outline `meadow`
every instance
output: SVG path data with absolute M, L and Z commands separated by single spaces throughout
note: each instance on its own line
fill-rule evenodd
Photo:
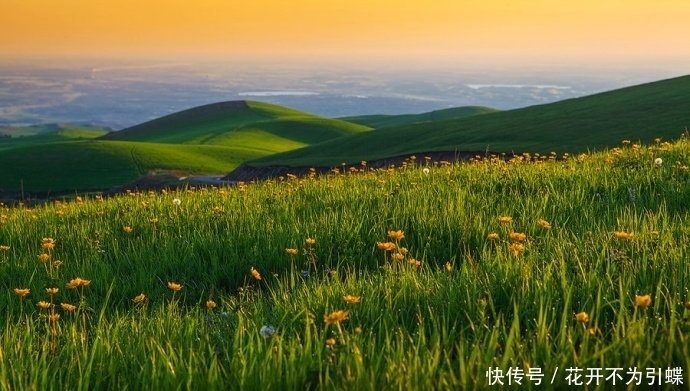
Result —
M 230 172 L 244 162 L 275 153 L 306 146 L 350 134 L 369 131 L 368 127 L 335 119 L 329 119 L 266 103 L 241 101 L 237 102 L 223 102 L 196 107 L 115 132 L 107 132 L 102 129 L 88 129 L 60 126 L 30 127 L 33 132 L 44 131 L 31 136 L 19 137 L 29 131 L 21 128 L 13 129 L 14 138 L 0 140 L 0 167 L 12 167 L 0 176 L 0 190 L 17 192 L 21 190 L 51 194 L 111 188 L 125 185 L 156 170 L 180 171 L 192 174 L 218 174 Z
M 482 115 L 452 116 L 447 119 L 414 123 L 401 121 L 399 125 L 345 136 L 307 147 L 269 155 L 247 162 L 252 167 L 277 165 L 300 166 L 337 166 L 344 162 L 350 164 L 365 160 L 375 160 L 421 152 L 446 151 L 487 151 L 499 153 L 526 152 L 548 154 L 552 151 L 578 153 L 610 148 L 624 139 L 640 140 L 651 144 L 656 137 L 667 139 L 675 138 L 690 124 L 690 112 L 686 109 L 690 104 L 690 76 L 683 76 L 557 102 L 498 112 L 474 111 Z M 393 121 L 407 116 L 399 116 L 389 119 Z M 447 113 L 458 113 L 455 109 Z
M 359 168 L 323 176 L 289 177 L 222 188 L 188 188 L 158 192 L 129 192 L 116 197 L 84 196 L 32 206 L 4 206 L 0 213 L 0 309 L 0 390 L 12 390 L 333 389 L 500 389 L 521 381 L 521 389 L 545 390 L 569 388 L 606 389 L 687 389 L 690 366 L 690 270 L 688 259 L 690 180 L 690 142 L 685 136 L 673 143 L 658 139 L 646 146 L 627 141 L 604 152 L 577 155 L 523 154 L 507 161 L 501 156 L 480 156 L 467 162 L 433 162 L 418 154 L 399 167 L 371 170 L 363 161 Z

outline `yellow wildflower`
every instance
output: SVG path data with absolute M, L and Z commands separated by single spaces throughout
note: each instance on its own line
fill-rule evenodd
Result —
M 347 303 L 352 304 L 360 303 L 361 299 L 361 297 L 360 296 L 344 295 L 343 298 Z
M 216 307 L 217 305 L 213 300 L 209 300 L 206 302 L 206 306 L 208 309 L 212 309 Z
M 287 254 L 292 255 L 296 255 L 298 254 L 298 250 L 293 248 L 286 248 L 285 250 Z
M 126 233 L 130 233 L 134 230 L 129 226 L 124 226 L 123 229 L 124 232 Z
M 401 261 L 403 260 L 405 256 L 401 253 L 396 253 L 392 254 L 392 259 L 396 261 Z
M 377 242 L 377 248 L 381 250 L 387 251 L 391 251 L 395 249 L 396 247 L 395 243 L 391 242 Z
M 551 229 L 551 224 L 547 221 L 543 219 L 538 219 L 537 222 L 538 225 L 546 229 Z
M 333 312 L 328 315 L 324 315 L 324 323 L 329 324 L 335 324 L 347 319 L 349 315 L 349 311 L 338 310 Z
M 363 330 L 362 329 L 362 328 L 358 326 L 358 328 L 357 326 L 354 330 L 356 334 L 361 334 Z
M 10 246 L 4 245 L 0 245 L 0 251 L 8 251 L 10 248 Z
M 69 289 L 74 289 L 80 286 L 89 286 L 91 281 L 89 280 L 85 280 L 78 277 L 77 278 L 70 280 L 65 286 Z
M 260 274 L 257 270 L 252 267 L 251 266 L 250 272 L 254 279 L 255 278 L 257 280 L 261 280 L 262 278 Z
M 389 230 L 387 233 L 388 237 L 393 240 L 399 240 L 404 238 L 404 232 L 401 230 L 395 231 Z
M 71 304 L 65 303 L 61 303 L 60 305 L 62 309 L 68 312 L 71 312 L 75 310 L 76 308 L 77 307 Z
M 417 268 L 421 266 L 421 262 L 418 260 L 414 259 L 410 259 L 409 261 L 410 265 L 416 268 Z
M 684 307 L 689 310 L 690 310 L 690 301 L 686 301 L 684 304 Z
M 50 308 L 51 304 L 45 301 L 39 301 L 37 304 L 38 307 L 42 309 L 46 309 Z
M 45 253 L 41 253 L 43 254 L 38 255 L 38 259 L 43 262 L 47 262 L 50 258 L 50 255 Z
M 636 295 L 634 305 L 639 308 L 646 308 L 650 306 L 652 302 L 651 296 L 647 294 L 648 295 L 641 295 L 643 296 Z
M 521 244 L 514 243 L 509 246 L 509 250 L 513 255 L 517 257 L 518 256 L 524 251 L 524 246 Z
M 132 301 L 136 304 L 141 302 L 145 300 L 146 296 L 142 293 L 133 298 Z
M 182 288 L 182 286 L 180 284 L 172 282 L 168 282 L 167 284 L 168 288 L 176 292 L 181 290 Z
M 305 238 L 305 243 L 310 246 L 315 244 L 315 239 L 311 238 L 307 238 L 306 240 Z
M 522 233 L 515 232 L 511 232 L 510 234 L 509 232 L 509 238 L 514 241 L 522 241 L 526 240 L 526 234 Z
M 69 281 L 66 285 L 67 288 L 69 289 L 73 289 L 77 288 L 80 284 L 82 279 L 78 278 L 77 279 L 73 279 Z
M 152 218 L 151 220 L 150 218 L 150 223 L 155 224 L 158 222 L 158 218 Z
M 627 240 L 631 240 L 633 237 L 634 233 L 632 232 L 628 233 L 624 231 L 615 231 L 614 234 L 615 237 L 619 239 Z
M 510 223 L 513 221 L 512 217 L 508 216 L 499 216 L 498 219 L 499 222 L 505 224 Z
M 23 297 L 29 294 L 30 293 L 30 289 L 28 288 L 14 288 L 14 292 L 21 297 Z
M 325 341 L 327 347 L 331 348 L 336 345 L 336 340 L 334 338 L 330 338 Z
M 59 289 L 55 287 L 56 288 L 46 288 L 46 292 L 50 295 L 54 295 L 58 293 Z
M 452 266 L 450 262 L 446 262 L 445 265 L 445 269 L 449 272 L 453 271 L 452 270 Z
M 585 311 L 578 313 L 575 316 L 575 320 L 579 323 L 587 323 L 589 320 L 589 316 Z
M 496 233 L 489 233 L 487 237 L 488 240 L 493 240 L 491 241 L 497 240 L 499 239 L 499 235 Z
M 50 315 L 49 314 L 49 318 L 51 322 L 57 322 L 55 321 L 59 320 L 60 316 L 58 313 L 54 313 Z
M 42 248 L 49 250 L 53 249 L 55 245 L 54 239 L 50 238 L 44 238 L 42 241 L 42 245 L 41 243 Z

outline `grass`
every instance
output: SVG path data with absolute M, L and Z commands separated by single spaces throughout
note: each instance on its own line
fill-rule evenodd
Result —
M 247 101 L 223 102 L 190 109 L 164 117 L 117 132 L 112 132 L 101 138 L 110 140 L 137 141 L 173 144 L 206 144 L 250 148 L 255 148 L 255 142 L 260 141 L 259 148 L 275 151 L 283 151 L 285 147 L 296 148 L 324 141 L 339 136 L 367 131 L 367 127 L 339 120 L 329 119 L 266 103 Z M 249 140 L 247 144 L 237 143 L 245 141 L 245 137 L 236 137 L 235 133 L 251 134 L 257 131 L 272 136 L 264 141 L 258 134 Z
M 26 126 L 0 126 L 0 135 L 8 135 L 14 138 L 18 138 L 55 133 L 62 131 L 68 130 L 100 131 L 101 135 L 109 131 L 105 128 L 96 126 L 90 126 L 55 123 L 45 124 Z
M 20 137 L 4 138 L 0 138 L 0 152 L 15 149 L 68 141 L 88 140 L 100 137 L 108 132 L 105 130 L 101 129 L 74 127 L 67 127 L 54 130 L 55 131 Z
M 651 142 L 656 137 L 674 141 L 690 124 L 690 112 L 686 109 L 690 104 L 690 75 L 574 99 L 520 109 L 442 121 L 430 122 L 395 127 L 349 136 L 310 147 L 265 157 L 247 164 L 256 167 L 272 165 L 335 167 L 344 162 L 348 164 L 397 156 L 436 151 L 486 151 L 512 153 L 532 152 L 547 153 L 553 151 L 575 153 L 599 150 L 613 146 L 625 138 L 635 141 Z
M 0 215 L 0 305 L 0 389 L 42 389 L 498 389 L 489 385 L 487 370 L 540 369 L 544 377 L 540 386 L 524 377 L 523 389 L 561 389 L 568 386 L 567 368 L 581 368 L 585 383 L 589 368 L 600 368 L 606 377 L 616 367 L 623 378 L 615 385 L 603 378 L 590 389 L 624 389 L 630 367 L 642 372 L 640 389 L 682 389 L 689 381 L 690 266 L 686 262 L 689 238 L 687 200 L 690 196 L 690 143 L 684 138 L 675 143 L 629 144 L 600 153 L 575 156 L 524 156 L 509 163 L 492 156 L 457 165 L 444 163 L 371 170 L 243 184 L 233 187 L 125 194 L 111 198 L 68 199 L 34 208 L 4 207 Z M 682 387 L 667 382 L 666 369 L 680 367 Z M 660 384 L 648 385 L 647 368 L 661 368 Z M 61 302 L 75 305 L 73 312 L 62 309 Z M 31 289 L 23 298 L 13 289 Z M 45 290 L 57 286 L 53 296 Z
M 26 191 L 61 191 L 79 189 L 102 189 L 122 185 L 157 169 L 168 170 L 182 170 L 195 173 L 213 172 L 217 173 L 226 171 L 236 167 L 244 161 L 266 155 L 265 151 L 258 149 L 230 148 L 211 145 L 175 145 L 139 142 L 92 140 L 88 141 L 43 144 L 9 150 L 0 155 L 0 165 L 14 168 L 0 177 L 0 188 L 9 189 L 18 189 L 21 183 Z
M 274 105 L 256 102 L 225 102 L 191 109 L 124 130 L 105 134 L 103 130 L 68 129 L 27 137 L 0 141 L 0 167 L 13 167 L 0 178 L 0 189 L 11 191 L 48 192 L 99 189 L 124 185 L 154 170 L 178 170 L 200 174 L 217 174 L 230 172 L 245 161 L 280 152 L 303 147 L 345 135 L 369 130 L 369 128 L 338 120 L 323 118 Z
M 343 120 L 355 123 L 377 129 L 418 123 L 433 122 L 451 119 L 461 118 L 470 116 L 497 112 L 497 110 L 491 108 L 478 106 L 464 106 L 432 111 L 419 114 L 389 115 L 366 115 L 340 118 Z

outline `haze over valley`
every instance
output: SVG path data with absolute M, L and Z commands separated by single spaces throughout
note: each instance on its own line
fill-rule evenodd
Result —
M 395 114 L 418 113 L 458 106 L 485 106 L 505 110 L 552 102 L 680 75 L 674 68 L 641 67 L 636 69 L 531 66 L 497 66 L 490 68 L 463 66 L 426 67 L 381 65 L 339 66 L 335 64 L 303 64 L 288 66 L 268 62 L 264 64 L 235 61 L 198 63 L 178 61 L 87 60 L 79 62 L 50 61 L 0 62 L 0 126 L 14 126 L 50 123 L 68 123 L 104 126 L 117 130 L 195 106 L 222 101 L 250 99 L 282 105 L 326 117 L 337 117 L 372 114 Z

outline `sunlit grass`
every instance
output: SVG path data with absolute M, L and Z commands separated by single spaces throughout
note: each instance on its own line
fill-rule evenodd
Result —
M 489 389 L 487 369 L 540 368 L 545 377 L 540 387 L 523 378 L 525 389 L 557 389 L 567 385 L 565 368 L 623 368 L 622 375 L 635 366 L 645 375 L 646 368 L 683 368 L 682 381 L 688 384 L 690 315 L 687 208 L 690 197 L 690 144 L 684 139 L 674 144 L 659 141 L 648 147 L 625 143 L 603 154 L 573 156 L 527 155 L 507 163 L 498 156 L 481 156 L 464 164 L 432 163 L 419 155 L 401 167 L 377 170 L 366 167 L 321 177 L 289 177 L 225 188 L 190 188 L 177 191 L 128 193 L 113 198 L 79 197 L 32 207 L 4 207 L 0 212 L 0 308 L 5 320 L 0 326 L 0 389 L 484 389 Z M 599 390 L 614 387 L 602 379 Z

